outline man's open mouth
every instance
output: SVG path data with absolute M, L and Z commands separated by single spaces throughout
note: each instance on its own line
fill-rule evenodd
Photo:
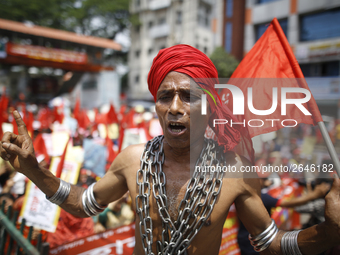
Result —
M 186 128 L 183 124 L 179 123 L 170 123 L 169 126 L 169 128 L 172 133 L 176 133 L 178 134 L 184 131 Z

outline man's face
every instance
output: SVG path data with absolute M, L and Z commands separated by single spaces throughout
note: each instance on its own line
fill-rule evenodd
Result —
M 208 124 L 209 114 L 201 116 L 201 96 L 204 92 L 185 74 L 174 72 L 170 72 L 163 80 L 157 92 L 156 110 L 166 141 L 173 147 L 188 147 L 190 144 L 190 139 L 203 139 L 205 130 Z

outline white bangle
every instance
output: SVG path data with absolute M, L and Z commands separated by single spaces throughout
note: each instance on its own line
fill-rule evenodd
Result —
M 281 250 L 283 255 L 302 255 L 298 246 L 298 242 L 297 241 L 298 235 L 301 230 L 298 230 L 294 231 L 287 232 L 282 236 L 281 243 Z
M 70 183 L 64 181 L 60 179 L 60 184 L 58 189 L 56 193 L 51 197 L 48 197 L 46 194 L 46 199 L 55 204 L 59 205 L 63 203 L 67 198 L 70 192 L 71 187 Z
M 107 207 L 105 206 L 101 206 L 96 200 L 93 193 L 93 185 L 94 187 L 95 183 L 93 183 L 85 190 L 82 196 L 82 201 L 83 209 L 86 214 L 91 217 L 92 216 L 98 215 L 100 213 Z
M 268 228 L 258 235 L 254 237 L 249 234 L 249 237 L 248 237 L 250 241 L 252 246 L 253 246 L 255 251 L 260 252 L 268 248 L 273 241 L 275 237 L 278 232 L 278 229 L 273 219 L 272 222 Z

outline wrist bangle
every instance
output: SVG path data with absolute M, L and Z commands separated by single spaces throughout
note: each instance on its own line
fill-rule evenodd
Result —
M 71 187 L 70 183 L 64 181 L 60 179 L 60 184 L 58 189 L 56 193 L 51 197 L 48 197 L 46 194 L 46 199 L 55 204 L 59 205 L 63 203 L 66 199 L 68 196 L 70 192 Z
M 249 233 L 249 237 L 248 237 L 255 251 L 260 252 L 268 248 L 274 239 L 277 233 L 278 233 L 278 229 L 273 219 L 272 222 L 268 228 L 258 235 L 253 237 Z
M 92 216 L 97 215 L 103 211 L 106 207 L 99 204 L 96 200 L 93 193 L 93 186 L 96 184 L 94 183 L 93 183 L 85 190 L 82 196 L 82 201 L 83 209 L 86 214 L 91 217 Z
M 283 255 L 302 255 L 298 246 L 297 238 L 299 233 L 302 230 L 298 230 L 294 231 L 287 232 L 282 236 L 281 243 L 281 250 Z

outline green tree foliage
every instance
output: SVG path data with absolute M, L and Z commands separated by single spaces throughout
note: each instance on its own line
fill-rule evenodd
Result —
M 36 25 L 77 32 L 83 34 L 114 39 L 115 35 L 119 32 L 123 31 L 132 24 L 138 24 L 138 19 L 134 16 L 130 16 L 129 11 L 129 0 L 43 0 L 0 0 L 0 18 L 23 22 L 31 22 Z
M 239 63 L 234 57 L 226 52 L 223 47 L 217 47 L 211 55 L 210 58 L 211 60 L 214 64 L 218 72 L 219 78 L 229 78 L 232 74 L 238 65 Z

